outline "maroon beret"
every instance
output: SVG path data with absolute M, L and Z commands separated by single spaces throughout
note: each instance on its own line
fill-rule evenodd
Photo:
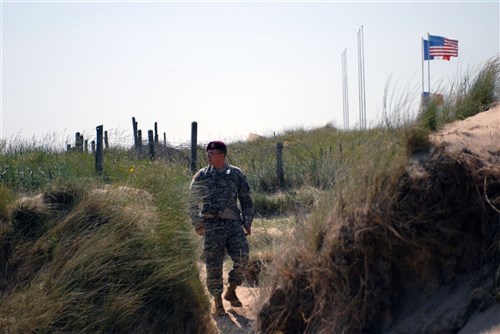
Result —
M 208 143 L 206 150 L 219 150 L 223 152 L 225 155 L 227 152 L 227 148 L 225 144 L 221 141 L 212 141 Z

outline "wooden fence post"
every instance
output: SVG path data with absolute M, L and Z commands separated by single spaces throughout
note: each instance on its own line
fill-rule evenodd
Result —
M 154 147 L 154 139 L 153 130 L 148 130 L 148 134 L 149 150 L 150 159 L 153 160 L 155 156 Z
M 92 141 L 91 144 L 91 150 L 94 154 L 96 150 L 96 148 L 95 141 Z
M 80 137 L 80 132 L 76 132 L 75 135 L 75 145 L 74 143 L 75 150 L 78 150 Z
M 85 152 L 88 152 L 88 139 L 86 139 L 85 142 L 84 147 L 85 145 Z
M 138 154 L 141 154 L 142 152 L 142 130 L 138 130 L 137 133 L 137 145 L 136 150 Z
M 108 133 L 107 131 L 104 131 L 104 148 L 107 149 L 109 148 Z
M 154 124 L 154 143 L 157 144 L 159 143 L 158 129 L 158 125 L 156 121 Z
M 83 151 L 83 135 L 80 134 L 80 132 L 76 132 L 75 137 L 75 149 L 81 151 Z
M 284 177 L 283 158 L 282 154 L 283 148 L 283 144 L 281 143 L 277 143 L 277 163 L 276 168 L 277 172 L 277 176 L 280 188 L 284 186 Z
M 164 131 L 163 136 L 164 144 L 165 148 L 167 145 L 166 133 Z
M 195 173 L 197 168 L 196 169 L 197 163 L 197 122 L 192 122 L 191 127 L 191 166 L 190 166 L 192 173 Z
M 101 125 L 96 127 L 97 136 L 96 137 L 96 141 L 97 141 L 96 145 L 95 160 L 96 172 L 100 174 L 104 173 L 103 172 L 103 125 Z
M 135 117 L 132 117 L 133 129 L 134 143 L 134 147 L 137 151 L 139 146 L 138 143 L 138 125 L 135 119 Z

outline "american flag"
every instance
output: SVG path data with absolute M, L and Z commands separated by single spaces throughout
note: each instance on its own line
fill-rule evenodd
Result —
M 458 40 L 449 39 L 444 37 L 438 36 L 429 35 L 429 56 L 440 56 L 444 58 L 449 60 L 449 57 L 458 57 Z
M 427 40 L 422 39 L 423 44 L 423 48 L 424 60 L 432 60 L 435 58 L 429 54 L 429 41 Z

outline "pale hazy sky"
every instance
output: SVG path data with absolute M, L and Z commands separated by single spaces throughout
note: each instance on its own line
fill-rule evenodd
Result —
M 192 121 L 198 122 L 198 138 L 200 142 L 218 139 L 229 141 L 245 139 L 249 133 L 268 135 L 299 127 L 312 128 L 332 123 L 341 129 L 343 124 L 342 93 L 342 52 L 347 49 L 348 61 L 350 127 L 355 127 L 358 121 L 358 80 L 357 33 L 363 25 L 364 37 L 367 123 L 372 124 L 381 121 L 384 91 L 387 81 L 394 96 L 409 93 L 418 100 L 422 79 L 421 38 L 431 34 L 459 40 L 459 57 L 449 61 L 437 60 L 431 61 L 431 91 L 448 86 L 499 54 L 499 1 L 442 2 L 289 2 L 245 1 L 241 2 L 93 1 L 13 1 L 1 1 L 1 104 L 0 135 L 2 139 L 42 137 L 55 135 L 71 143 L 75 132 L 83 132 L 86 138 L 95 137 L 95 126 L 103 124 L 111 139 L 130 144 L 133 115 L 145 134 L 157 121 L 161 139 L 165 131 L 169 143 L 177 144 L 189 142 Z

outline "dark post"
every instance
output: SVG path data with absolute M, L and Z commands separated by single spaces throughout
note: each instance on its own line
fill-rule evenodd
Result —
M 80 132 L 76 132 L 75 135 L 75 142 L 74 147 L 75 145 L 75 150 L 78 150 L 79 146 L 80 134 Z
M 96 127 L 97 136 L 96 137 L 96 142 L 97 140 L 96 146 L 95 159 L 96 165 L 95 163 L 97 173 L 102 174 L 103 170 L 103 125 L 101 125 Z
M 197 157 L 197 122 L 192 122 L 191 129 L 191 169 L 192 173 L 196 173 Z
M 70 151 L 71 149 L 71 144 L 67 144 L 67 150 Z
M 85 142 L 85 152 L 88 152 L 88 139 L 86 139 Z
M 107 149 L 109 148 L 108 133 L 107 131 L 104 131 L 104 148 Z
M 154 143 L 157 144 L 159 143 L 158 128 L 157 122 L 155 122 L 154 125 Z
M 75 137 L 75 149 L 81 151 L 83 151 L 83 135 L 80 134 L 80 132 L 76 132 Z
M 280 188 L 284 186 L 284 178 L 283 159 L 282 153 L 283 149 L 283 144 L 281 143 L 277 143 L 277 175 Z
M 137 133 L 137 143 L 136 150 L 138 154 L 141 154 L 142 152 L 142 130 L 138 130 Z
M 166 133 L 164 131 L 163 136 L 164 144 L 165 148 L 167 145 Z
M 135 117 L 132 117 L 133 128 L 134 144 L 134 148 L 137 150 L 139 146 L 138 143 L 138 125 L 135 119 Z
M 92 141 L 91 144 L 91 149 L 94 154 L 96 150 L 96 148 L 95 141 Z
M 154 159 L 155 155 L 154 149 L 154 145 L 153 130 L 148 130 L 148 134 L 149 150 L 150 158 L 151 160 Z

